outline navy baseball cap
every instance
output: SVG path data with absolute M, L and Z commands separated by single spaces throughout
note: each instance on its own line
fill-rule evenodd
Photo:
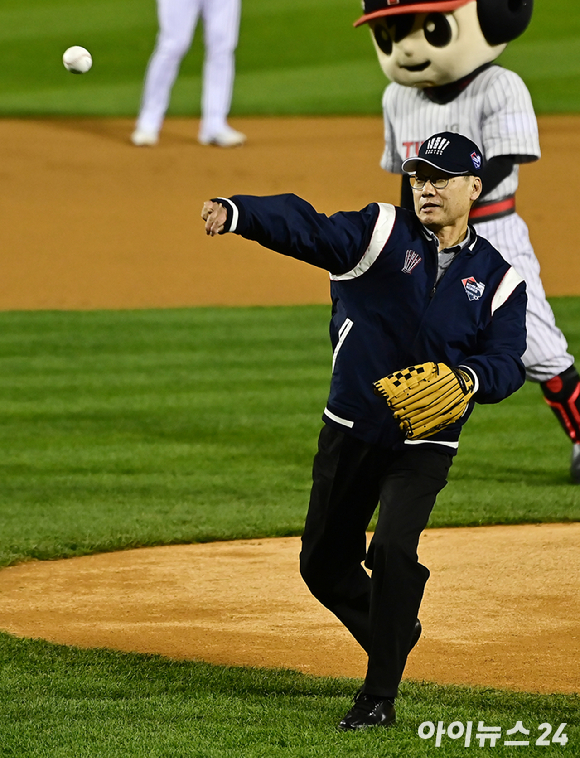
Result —
M 483 156 L 478 146 L 468 138 L 460 134 L 446 131 L 434 135 L 428 138 L 421 146 L 417 157 L 405 160 L 402 165 L 403 171 L 408 174 L 414 174 L 419 164 L 427 164 L 451 175 L 472 175 L 481 177 L 483 165 Z
M 466 4 L 472 0 L 363 0 L 363 16 L 358 19 L 353 25 L 357 27 L 372 20 L 386 16 L 402 14 L 437 13 L 444 13 L 453 11 L 459 7 Z

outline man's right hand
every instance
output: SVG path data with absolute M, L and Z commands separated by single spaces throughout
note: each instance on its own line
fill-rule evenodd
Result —
M 224 229 L 227 219 L 227 212 L 222 204 L 212 201 L 206 201 L 204 203 L 201 215 L 203 220 L 205 221 L 205 228 L 207 236 L 214 236 L 220 234 Z

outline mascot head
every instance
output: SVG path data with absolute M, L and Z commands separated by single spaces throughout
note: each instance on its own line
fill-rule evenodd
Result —
M 479 67 L 496 59 L 509 42 L 522 34 L 530 22 L 534 0 L 363 0 L 364 15 L 355 22 L 355 26 L 369 24 L 381 67 L 389 79 L 402 85 L 421 88 L 440 86 L 457 81 Z

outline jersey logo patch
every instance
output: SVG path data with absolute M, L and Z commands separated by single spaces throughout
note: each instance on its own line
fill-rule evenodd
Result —
M 462 279 L 462 283 L 464 287 L 466 293 L 470 301 L 472 301 L 480 299 L 485 289 L 485 284 L 478 282 L 473 276 L 468 278 Z
M 407 250 L 405 256 L 405 262 L 403 267 L 401 271 L 409 275 L 415 267 L 420 263 L 422 259 L 415 251 L 411 250 Z

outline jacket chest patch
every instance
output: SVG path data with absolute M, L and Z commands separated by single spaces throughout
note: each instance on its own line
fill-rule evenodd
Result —
M 403 268 L 401 270 L 403 273 L 410 274 L 415 267 L 421 262 L 422 258 L 415 251 L 411 250 L 407 250 L 405 254 L 405 260 Z
M 461 280 L 469 300 L 472 301 L 480 299 L 485 289 L 485 284 L 477 281 L 473 276 Z

